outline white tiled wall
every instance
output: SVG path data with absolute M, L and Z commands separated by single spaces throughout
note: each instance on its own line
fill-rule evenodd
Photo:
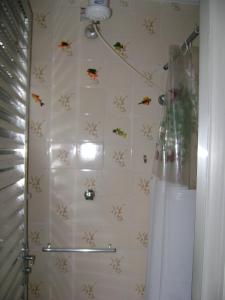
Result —
M 158 68 L 168 61 L 168 48 L 170 44 L 182 42 L 193 29 L 198 20 L 198 7 L 185 5 L 163 4 L 141 0 L 112 0 L 113 17 L 101 24 L 102 33 L 112 45 L 118 42 L 124 45 L 123 56 L 139 70 L 153 76 L 151 82 L 147 82 L 134 73 L 107 49 L 99 39 L 89 41 L 84 35 L 84 29 L 88 22 L 84 21 L 80 22 L 80 6 L 86 6 L 87 1 L 71 0 L 31 0 L 34 16 L 31 92 L 38 96 L 31 95 L 30 126 L 30 152 L 29 185 L 31 196 L 29 208 L 29 236 L 31 249 L 38 257 L 32 273 L 29 287 L 30 299 L 79 300 L 91 299 L 102 300 L 134 300 L 143 299 L 145 284 L 145 273 L 147 246 L 151 239 L 148 233 L 148 207 L 151 188 L 151 172 L 158 126 L 161 116 L 161 108 L 157 103 L 158 96 L 163 93 L 165 88 L 166 72 Z M 103 247 L 110 243 L 118 249 L 117 254 L 44 254 L 40 249 L 49 242 L 60 247 Z M 84 191 L 91 188 L 96 194 L 94 201 L 84 200 Z M 94 80 L 89 77 L 87 71 L 90 67 L 97 70 L 98 77 Z M 149 105 L 138 104 L 147 96 L 151 99 Z M 114 133 L 117 128 L 123 130 L 121 135 Z M 63 41 L 67 43 L 67 48 L 59 47 Z

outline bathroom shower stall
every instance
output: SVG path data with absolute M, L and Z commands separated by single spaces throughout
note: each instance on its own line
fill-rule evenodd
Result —
M 6 131 L 0 131 L 2 142 L 9 138 L 13 145 L 2 143 L 0 155 L 8 163 L 14 159 L 12 155 L 20 155 L 19 162 L 14 164 L 13 169 L 20 171 L 18 180 L 25 180 L 25 187 L 18 184 L 9 189 L 8 183 L 0 188 L 4 198 L 1 203 L 1 221 L 7 225 L 0 228 L 0 260 L 7 263 L 1 266 L 0 300 L 24 299 L 59 300 L 65 299 L 132 300 L 144 299 L 150 283 L 146 279 L 149 252 L 153 243 L 152 229 L 149 225 L 153 217 L 151 204 L 154 192 L 155 170 L 155 154 L 159 130 L 164 114 L 165 105 L 160 105 L 158 100 L 161 95 L 169 95 L 172 88 L 167 88 L 168 74 L 162 67 L 168 62 L 171 45 L 180 46 L 199 23 L 199 6 L 192 3 L 159 1 L 119 0 L 107 1 L 59 0 L 30 0 L 31 9 L 26 0 L 1 0 L 0 5 L 6 7 L 6 11 L 1 10 L 0 49 L 0 70 L 9 65 L 10 91 L 12 99 L 9 109 L 18 110 L 23 102 L 23 115 L 29 105 L 29 113 L 14 135 L 4 136 Z M 91 22 L 86 16 L 95 20 L 98 31 L 94 38 L 87 38 L 87 27 Z M 0 89 L 0 109 L 9 111 L 4 105 L 7 100 Z M 195 55 L 196 50 L 189 47 L 180 56 Z M 11 178 L 12 171 L 3 169 L 0 178 Z M 0 125 L 11 132 L 8 126 L 12 117 L 2 121 Z M 23 251 L 20 255 L 20 243 L 17 253 L 14 246 L 19 241 L 23 241 Z M 21 134 L 25 135 L 14 147 L 14 143 Z M 29 75 L 29 50 L 31 50 L 31 67 Z M 18 56 L 16 63 L 11 59 L 13 54 Z M 24 68 L 24 77 L 16 72 Z M 3 55 L 8 55 L 9 60 L 6 65 Z M 86 7 L 90 8 L 91 18 L 86 12 Z M 7 88 L 2 83 L 5 78 L 1 79 L 1 89 Z M 28 295 L 24 294 L 24 286 L 28 288 Z M 199 62 L 192 59 L 193 66 Z M 8 245 L 7 236 L 10 240 L 11 249 Z M 31 41 L 31 19 L 33 24 Z M 12 282 L 16 287 L 10 289 Z M 12 46 L 18 43 L 18 49 Z M 9 198 L 13 202 L 8 206 Z M 20 270 L 25 266 L 25 273 Z M 88 31 L 89 37 L 94 34 Z M 11 260 L 5 260 L 7 255 Z M 196 80 L 198 76 L 196 67 Z

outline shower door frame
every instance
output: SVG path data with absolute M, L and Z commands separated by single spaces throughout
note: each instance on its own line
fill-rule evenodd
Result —
M 225 37 L 224 33 L 225 23 L 225 0 L 202 0 L 200 3 L 200 85 L 199 108 L 199 130 L 198 153 L 197 201 L 196 212 L 196 219 L 195 242 L 193 272 L 192 300 L 225 300 L 225 278 L 224 274 L 225 266 L 225 185 L 225 162 L 224 158 L 225 140 L 223 130 L 225 127 L 225 103 L 224 99 L 225 91 L 224 79 L 225 59 L 224 51 L 225 47 Z

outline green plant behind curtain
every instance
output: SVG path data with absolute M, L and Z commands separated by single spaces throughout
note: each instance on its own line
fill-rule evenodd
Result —
M 198 95 L 196 70 L 194 70 L 193 55 L 189 50 L 186 54 L 182 53 L 179 47 L 174 46 L 170 48 L 170 59 L 168 79 L 166 95 L 165 94 L 166 102 L 164 109 L 163 118 L 160 125 L 158 142 L 156 152 L 154 172 L 159 177 L 171 182 L 178 183 L 186 185 L 190 188 L 195 188 L 196 183 L 197 153 L 197 138 L 198 116 Z

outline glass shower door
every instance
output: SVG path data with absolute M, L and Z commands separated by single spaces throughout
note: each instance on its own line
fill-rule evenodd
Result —
M 33 261 L 34 257 L 29 255 L 28 251 L 27 236 L 27 193 L 26 189 L 27 167 L 27 135 L 29 87 L 30 54 L 31 36 L 31 25 L 32 15 L 30 7 L 27 0 L 1 0 L 0 3 L 0 300 L 8 300 L 27 299 L 27 276 L 31 270 L 29 261 Z

